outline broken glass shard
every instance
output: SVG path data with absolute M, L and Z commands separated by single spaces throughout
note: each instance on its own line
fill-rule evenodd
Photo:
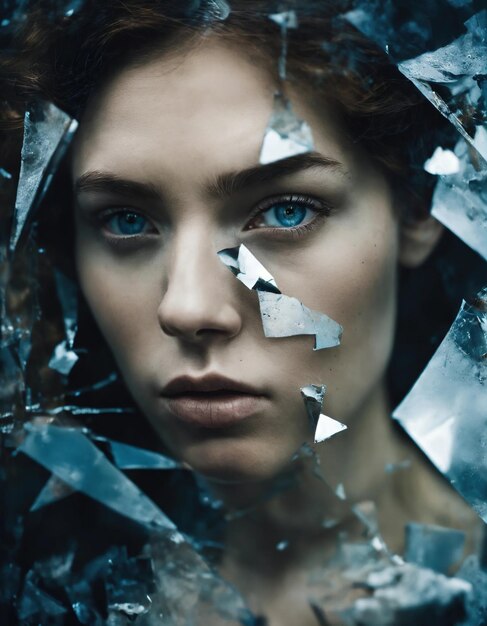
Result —
M 455 488 L 476 511 L 483 520 L 487 522 L 487 462 L 485 451 L 487 444 L 486 411 L 487 349 L 487 288 L 484 288 L 472 304 L 464 302 L 450 330 L 424 371 L 402 403 L 395 409 L 393 416 Z
M 66 340 L 64 340 L 56 346 L 49 362 L 49 367 L 52 369 L 57 371 L 63 375 L 68 375 L 78 360 L 78 356 L 74 351 L 70 349 Z
M 83 493 L 118 513 L 144 525 L 167 529 L 175 529 L 174 525 L 155 504 L 136 487 L 128 478 L 112 465 L 99 449 L 79 430 L 44 424 L 39 426 L 26 425 L 27 436 L 18 449 L 44 467 L 59 479 L 75 490 Z
M 434 191 L 432 202 L 431 214 L 474 250 L 487 260 L 487 163 L 476 150 L 460 139 L 455 147 L 454 151 L 459 163 L 459 170 L 456 174 L 440 177 Z
M 487 9 L 465 21 L 467 33 L 445 46 L 399 63 L 398 68 L 440 112 L 451 122 L 464 138 L 468 142 L 483 156 L 487 160 L 487 148 L 475 138 L 481 125 L 478 121 L 485 117 L 485 103 L 482 93 L 482 81 L 485 81 L 485 69 L 487 54 Z
M 117 558 L 110 559 L 109 566 L 105 581 L 105 587 L 109 611 L 121 613 L 131 619 L 148 613 L 151 609 L 152 601 L 149 594 L 155 589 L 155 581 L 151 558 L 127 558 L 126 550 L 121 550 Z
M 15 248 L 29 217 L 41 201 L 50 184 L 58 165 L 65 153 L 79 124 L 50 102 L 38 102 L 25 114 L 24 127 L 24 136 L 21 157 L 21 165 L 10 244 L 11 250 Z
M 306 121 L 298 119 L 294 113 L 290 102 L 280 93 L 276 93 L 274 97 L 274 102 L 273 111 L 267 127 L 265 131 L 260 156 L 260 164 L 266 164 L 290 157 L 299 154 L 310 152 L 314 149 L 313 137 L 311 129 Z
M 306 409 L 311 427 L 314 432 L 314 442 L 318 443 L 322 442 L 347 428 L 345 425 L 321 413 L 322 406 L 326 390 L 326 385 L 310 385 L 301 388 L 301 393 Z
M 461 622 L 466 614 L 466 606 L 473 589 L 470 583 L 458 578 L 449 578 L 433 571 L 410 564 L 388 567 L 369 573 L 366 578 L 364 587 L 371 593 L 370 597 L 360 598 L 355 601 L 351 609 L 343 613 L 348 619 L 347 623 L 363 626 L 395 626 L 399 624 L 427 624 L 431 626 L 453 626 Z
M 38 587 L 34 579 L 33 572 L 29 572 L 27 576 L 23 591 L 18 603 L 18 616 L 22 623 L 34 623 L 45 624 L 62 625 L 67 611 L 60 602 Z
M 244 284 L 250 289 L 256 289 L 258 294 L 265 337 L 286 337 L 298 335 L 315 335 L 315 350 L 339 345 L 342 332 L 342 327 L 326 315 L 309 309 L 297 299 L 281 294 L 273 277 L 245 246 L 242 245 L 236 248 L 226 249 L 218 253 L 221 260 L 237 277 Z
M 244 244 L 237 247 L 225 249 L 217 253 L 220 259 L 248 289 L 254 289 L 258 291 L 267 291 L 275 293 L 280 293 L 274 278 L 250 251 Z
M 279 75 L 281 80 L 285 80 L 287 76 L 287 71 L 286 67 L 287 61 L 287 52 L 288 48 L 287 33 L 288 29 L 296 29 L 298 26 L 298 21 L 296 12 L 293 10 L 287 11 L 268 15 L 270 19 L 280 26 L 281 32 L 281 52 L 279 60 Z
M 231 7 L 226 0 L 208 0 L 206 8 L 206 17 L 207 21 L 211 21 L 215 20 L 222 21 L 226 20 L 229 16 L 231 12 Z
M 343 330 L 341 326 L 325 314 L 309 309 L 297 299 L 286 295 L 259 291 L 258 295 L 265 337 L 271 338 L 288 337 L 298 335 L 315 335 L 315 341 L 314 351 L 339 345 Z
M 438 146 L 431 157 L 424 163 L 424 170 L 433 175 L 449 175 L 457 173 L 460 168 L 460 161 L 453 151 L 446 149 L 444 149 Z
M 406 525 L 405 557 L 406 561 L 447 575 L 453 566 L 459 564 L 463 556 L 465 541 L 465 533 L 459 530 L 433 525 L 411 522 Z
M 315 335 L 315 341 L 314 351 L 339 345 L 343 329 L 339 324 L 324 314 L 310 309 L 295 298 L 281 294 L 274 278 L 250 251 L 243 244 L 238 247 L 225 249 L 217 253 L 220 259 L 247 288 L 256 290 L 258 295 L 261 316 L 265 336 L 270 338 L 287 337 L 299 335 Z

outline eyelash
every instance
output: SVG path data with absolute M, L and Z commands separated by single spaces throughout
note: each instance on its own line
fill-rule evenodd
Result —
M 312 231 L 333 212 L 333 207 L 329 204 L 310 196 L 289 194 L 280 196 L 274 196 L 263 201 L 254 209 L 247 221 L 243 232 L 257 233 L 262 230 L 262 235 L 271 234 L 275 237 L 297 239 Z M 304 224 L 291 227 L 277 227 L 267 226 L 248 228 L 248 224 L 275 206 L 284 203 L 296 204 L 304 208 L 313 210 L 316 214 L 310 221 Z M 109 240 L 111 245 L 123 247 L 136 246 L 140 244 L 140 240 L 157 233 L 145 233 L 130 235 L 119 235 L 109 232 L 107 226 L 109 220 L 118 215 L 133 213 L 146 219 L 148 223 L 153 223 L 138 210 L 128 207 L 123 209 L 119 208 L 107 209 L 100 212 L 95 216 L 102 229 L 104 237 Z

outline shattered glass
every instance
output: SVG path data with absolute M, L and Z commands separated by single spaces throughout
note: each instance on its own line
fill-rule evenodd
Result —
M 301 394 L 307 411 L 311 426 L 314 431 L 314 442 L 318 443 L 322 442 L 347 428 L 345 425 L 321 413 L 321 410 L 326 390 L 326 385 L 309 385 L 301 389 Z
M 487 377 L 487 289 L 483 289 L 473 304 L 464 302 L 450 330 L 424 371 L 405 399 L 394 411 L 393 416 L 442 473 L 446 476 L 453 486 L 477 512 L 483 520 L 487 522 L 487 503 L 484 496 L 487 491 L 487 476 L 485 456 L 487 430 L 485 409 L 486 401 L 485 384 Z
M 460 530 L 442 527 L 434 525 L 428 525 L 411 522 L 406 525 L 406 537 L 405 560 L 433 570 L 443 574 L 449 574 L 454 565 L 458 566 L 462 559 L 465 545 L 465 533 Z
M 77 330 L 77 312 L 78 308 L 77 289 L 76 284 L 58 271 L 55 275 L 58 295 L 61 304 L 66 338 L 55 347 L 54 353 L 49 363 L 49 367 L 64 375 L 68 375 L 73 367 L 77 363 L 79 357 L 73 349 Z
M 31 424 L 28 429 L 26 438 L 18 449 L 44 467 L 60 480 L 76 491 L 80 491 L 117 512 L 145 525 L 158 527 L 162 529 L 175 529 L 174 525 L 132 482 L 110 463 L 103 453 L 80 431 L 47 424 L 35 426 Z
M 311 128 L 307 122 L 296 117 L 294 113 L 290 102 L 280 93 L 275 93 L 274 98 L 273 111 L 265 131 L 259 159 L 261 164 L 266 164 L 290 157 L 296 155 L 313 151 L 314 145 Z
M 447 175 L 441 176 L 435 188 L 432 203 L 431 214 L 487 260 L 487 161 L 461 138 L 455 147 L 454 155 L 458 162 L 458 172 Z
M 298 28 L 298 18 L 295 10 L 278 13 L 268 15 L 270 19 L 280 26 L 281 30 L 281 54 L 279 60 L 279 75 L 281 80 L 286 80 L 287 76 L 286 63 L 287 65 L 287 50 L 288 46 L 287 39 L 287 33 L 288 29 L 294 29 Z
M 243 244 L 236 248 L 226 249 L 218 252 L 219 258 L 246 287 L 257 291 L 264 333 L 267 338 L 276 338 L 303 335 L 315 335 L 315 351 L 339 345 L 343 330 L 340 324 L 329 318 L 326 314 L 311 310 L 297 299 L 281 293 L 274 278 L 250 251 Z
M 70 143 L 78 126 L 77 121 L 71 118 L 52 103 L 43 102 L 35 105 L 25 114 L 24 131 L 24 137 L 22 149 L 21 166 L 14 216 L 14 223 L 10 243 L 11 250 L 15 248 L 20 238 L 29 217 L 40 203 L 48 188 L 56 170 Z
M 470 144 L 487 160 L 487 149 L 483 142 L 477 138 L 477 133 L 482 131 L 482 117 L 485 124 L 485 103 L 482 91 L 485 80 L 485 60 L 487 56 L 487 8 L 465 22 L 467 33 L 446 46 L 412 59 L 399 63 L 398 68 L 432 103 L 455 127 L 465 140 Z M 472 113 L 476 108 L 480 108 L 480 115 L 476 118 Z

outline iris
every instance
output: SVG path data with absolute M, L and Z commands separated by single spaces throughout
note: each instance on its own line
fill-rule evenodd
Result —
M 134 212 L 120 212 L 111 216 L 107 221 L 107 226 L 111 232 L 117 235 L 131 236 L 140 234 L 145 231 L 147 224 L 147 220 L 140 215 Z
M 263 217 L 266 217 L 267 225 L 274 226 L 278 226 L 291 228 L 297 226 L 302 223 L 310 210 L 306 206 L 296 203 L 285 202 L 276 204 L 268 210 L 264 212 Z

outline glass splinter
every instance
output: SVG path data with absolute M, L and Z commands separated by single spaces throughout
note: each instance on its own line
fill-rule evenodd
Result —
M 281 30 L 281 54 L 279 60 L 279 75 L 281 80 L 286 80 L 287 74 L 286 63 L 287 65 L 287 50 L 288 46 L 287 39 L 287 33 L 288 29 L 296 29 L 298 26 L 298 21 L 296 12 L 293 10 L 269 15 L 269 18 L 280 26 Z
M 328 439 L 347 428 L 347 426 L 325 415 L 321 414 L 321 410 L 326 390 L 326 385 L 309 385 L 300 389 L 301 393 L 312 429 L 315 429 L 314 442 L 319 443 Z
M 260 163 L 265 164 L 273 162 L 299 154 L 310 152 L 314 149 L 312 133 L 310 126 L 303 120 L 298 119 L 293 112 L 290 102 L 280 93 L 276 93 L 274 97 L 274 106 L 272 114 L 265 132 L 260 155 Z
M 257 291 L 261 315 L 265 336 L 271 338 L 287 337 L 301 335 L 315 335 L 315 344 L 314 351 L 339 345 L 343 330 L 342 326 L 323 313 L 309 309 L 296 298 L 287 296 L 281 293 L 274 278 L 250 251 L 243 244 L 238 247 L 225 249 L 218 253 L 219 258 L 246 287 Z
M 146 496 L 123 474 L 113 465 L 108 460 L 100 450 L 79 430 L 64 428 L 52 425 L 33 426 L 31 423 L 28 427 L 28 434 L 18 450 L 33 459 L 74 490 L 81 492 L 120 514 L 144 525 L 171 530 L 176 527 L 153 502 Z
M 220 259 L 248 289 L 254 289 L 258 291 L 267 291 L 280 294 L 280 292 L 273 277 L 251 252 L 246 246 L 242 244 L 238 247 L 221 250 L 217 253 Z
M 60 272 L 56 272 L 55 277 L 58 296 L 61 304 L 63 315 L 66 339 L 59 343 L 56 347 L 49 363 L 49 367 L 64 375 L 68 375 L 79 358 L 73 349 L 77 328 L 78 305 L 77 288 L 74 282 L 70 280 Z
M 11 250 L 15 248 L 31 213 L 35 210 L 48 188 L 56 169 L 76 131 L 78 123 L 51 103 L 43 102 L 35 105 L 25 114 L 24 135 L 21 157 L 21 166 L 15 206 L 14 220 L 10 243 Z
M 487 522 L 487 504 L 485 498 L 487 491 L 487 471 L 485 421 L 487 366 L 487 288 L 484 288 L 473 304 L 463 303 L 458 315 L 444 340 L 411 391 L 393 413 L 393 417 L 398 421 L 409 435 L 458 491 L 477 512 L 483 520 Z

